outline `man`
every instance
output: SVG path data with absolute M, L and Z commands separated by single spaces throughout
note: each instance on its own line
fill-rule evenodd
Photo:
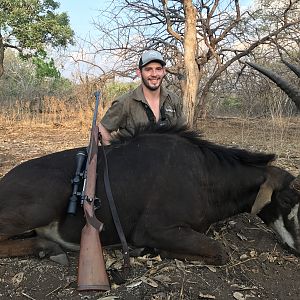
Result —
M 102 142 L 106 145 L 110 143 L 111 137 L 111 132 L 118 131 L 125 135 L 134 136 L 135 129 L 149 124 L 157 124 L 158 126 L 166 124 L 173 125 L 180 121 L 183 122 L 182 109 L 182 100 L 175 94 L 162 87 L 162 81 L 166 74 L 165 62 L 161 54 L 158 51 L 150 50 L 143 53 L 140 59 L 137 71 L 137 75 L 141 78 L 141 84 L 135 89 L 123 95 L 114 101 L 102 119 L 99 125 L 99 130 L 102 137 Z

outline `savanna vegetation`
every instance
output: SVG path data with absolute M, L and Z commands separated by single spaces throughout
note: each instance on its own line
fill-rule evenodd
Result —
M 178 1 L 127 1 L 119 0 L 113 1 L 105 10 L 99 11 L 99 19 L 94 21 L 94 26 L 99 35 L 89 40 L 74 36 L 66 13 L 58 13 L 59 1 L 21 0 L 23 1 L 2 1 L 0 7 L 0 63 L 2 75 L 0 79 L 0 105 L 1 119 L 8 122 L 20 121 L 61 123 L 70 120 L 85 123 L 93 107 L 93 91 L 99 88 L 102 92 L 102 110 L 116 97 L 137 84 L 134 71 L 139 56 L 142 51 L 149 48 L 155 48 L 163 52 L 168 62 L 168 74 L 166 80 L 168 87 L 181 94 L 184 100 L 184 109 L 190 123 L 195 125 L 198 119 L 212 116 L 271 117 L 291 116 L 297 114 L 295 104 L 273 82 L 244 64 L 248 60 L 268 67 L 282 75 L 288 81 L 298 85 L 299 80 L 280 62 L 281 56 L 296 64 L 300 62 L 299 39 L 300 21 L 299 17 L 300 1 L 255 0 L 247 9 L 238 0 Z M 65 59 L 71 59 L 77 72 L 72 78 L 65 78 L 61 75 L 59 62 Z M 63 53 L 68 57 L 62 57 L 62 51 L 52 57 L 54 49 L 62 49 L 72 44 L 78 47 L 78 55 Z M 85 48 L 89 56 L 84 54 Z

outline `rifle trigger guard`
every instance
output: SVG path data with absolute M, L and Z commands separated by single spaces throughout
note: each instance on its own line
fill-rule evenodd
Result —
M 101 201 L 97 196 L 94 200 L 94 209 L 95 211 L 101 208 Z

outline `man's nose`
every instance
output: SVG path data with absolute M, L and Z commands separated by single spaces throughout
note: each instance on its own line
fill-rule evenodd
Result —
M 156 76 L 158 73 L 158 71 L 154 69 L 151 71 L 151 76 Z

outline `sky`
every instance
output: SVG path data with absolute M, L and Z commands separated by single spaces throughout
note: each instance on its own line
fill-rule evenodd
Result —
M 99 14 L 98 10 L 106 8 L 112 0 L 57 0 L 60 4 L 58 11 L 61 12 L 66 12 L 69 17 L 70 23 L 72 29 L 75 33 L 75 40 L 82 46 L 80 40 L 89 40 L 91 35 L 95 29 L 93 24 L 93 20 L 97 20 L 97 17 Z M 79 57 L 76 53 L 79 49 L 75 46 L 68 46 L 66 57 L 62 57 L 60 53 L 56 58 L 56 62 L 57 66 L 60 70 L 63 76 L 67 77 L 71 79 L 75 79 L 78 68 L 83 72 L 88 67 L 84 64 L 80 64 L 74 67 L 74 61 L 68 56 Z
M 70 23 L 72 28 L 77 36 L 79 36 L 83 38 L 90 33 L 93 29 L 93 19 L 97 19 L 98 11 L 99 9 L 104 8 L 112 1 L 110 0 L 57 0 L 60 4 L 59 11 L 67 13 L 70 19 Z
M 93 31 L 93 24 L 92 26 L 93 19 L 96 19 L 98 14 L 97 10 L 107 7 L 112 0 L 57 0 L 60 4 L 60 11 L 67 13 L 70 19 L 71 26 L 77 36 L 79 36 L 83 38 Z M 254 0 L 240 0 L 241 6 L 250 4 Z
M 66 12 L 69 17 L 71 27 L 75 33 L 75 38 L 77 41 L 81 40 L 90 40 L 89 36 L 93 36 L 93 32 L 97 32 L 93 24 L 93 20 L 97 20 L 97 17 L 99 14 L 98 10 L 106 8 L 113 0 L 56 0 L 60 3 L 60 7 L 58 11 L 62 12 Z M 61 68 L 59 67 L 63 75 L 69 78 L 75 76 L 76 71 L 74 68 L 73 60 L 61 58 L 58 64 Z M 247 6 L 255 0 L 240 0 L 240 6 Z M 68 49 L 73 57 L 77 56 L 75 47 L 69 47 Z M 82 64 L 78 67 L 82 70 L 82 66 L 86 69 L 86 65 Z

